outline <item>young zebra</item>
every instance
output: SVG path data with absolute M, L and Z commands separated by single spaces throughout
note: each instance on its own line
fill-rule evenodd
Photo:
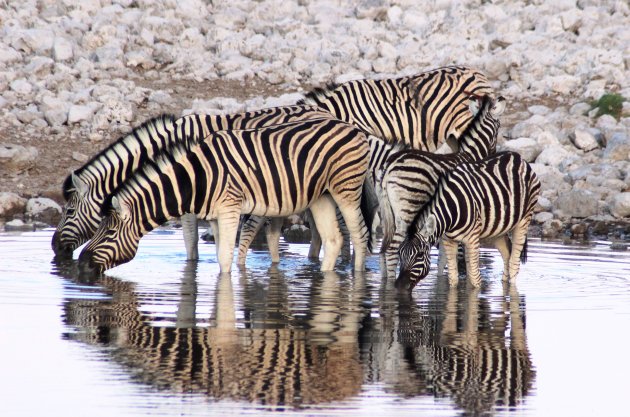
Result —
M 468 279 L 474 287 L 480 286 L 479 257 L 479 244 L 482 239 L 492 241 L 501 254 L 504 262 L 503 281 L 514 280 L 519 272 L 519 258 L 525 262 L 527 232 L 540 191 L 540 183 L 531 167 L 518 153 L 502 152 L 478 162 L 461 164 L 441 177 L 433 197 L 415 217 L 400 248 L 401 271 L 395 285 L 399 289 L 409 291 L 428 274 L 430 265 L 430 248 L 442 236 L 448 263 L 449 284 L 456 285 L 458 277 L 457 262 L 457 242 L 464 243 Z M 512 232 L 511 248 L 507 235 Z
M 361 190 L 367 171 L 369 150 L 366 137 L 359 129 L 339 120 L 326 118 L 245 130 L 231 130 L 216 132 L 189 148 L 179 145 L 153 161 L 149 161 L 111 194 L 103 206 L 104 218 L 94 237 L 81 253 L 79 261 L 81 269 L 102 271 L 130 260 L 134 257 L 141 237 L 170 218 L 190 212 L 208 220 L 216 219 L 218 223 L 217 254 L 221 272 L 230 272 L 236 235 L 240 215 L 249 213 L 261 216 L 285 216 L 311 208 L 325 245 L 321 270 L 332 270 L 341 246 L 341 239 L 335 218 L 334 203 L 338 206 L 350 231 L 355 251 L 355 270 L 364 270 L 367 233 L 360 210 Z
M 400 78 L 374 80 L 370 79 L 356 80 L 330 86 L 325 89 L 316 89 L 306 95 L 305 99 L 297 103 L 312 105 L 331 113 L 335 117 L 357 126 L 367 134 L 376 136 L 388 143 L 401 143 L 415 149 L 434 152 L 448 140 L 459 138 L 474 116 L 469 110 L 469 97 L 495 96 L 493 90 L 485 75 L 476 70 L 463 66 L 447 66 Z M 243 224 L 239 246 L 239 264 L 244 264 L 247 251 L 252 241 L 264 223 L 264 219 L 252 216 Z M 274 262 L 279 261 L 278 248 L 281 222 L 277 220 L 270 225 L 268 244 Z M 320 248 L 317 244 L 316 230 L 308 257 L 318 258 Z
M 475 117 L 460 138 L 460 146 L 457 153 L 445 155 L 433 154 L 411 149 L 404 149 L 394 153 L 385 162 L 384 167 L 380 174 L 376 189 L 380 199 L 380 215 L 384 235 L 380 252 L 385 256 L 387 275 L 395 276 L 398 259 L 398 249 L 417 212 L 430 200 L 436 188 L 439 177 L 459 164 L 485 158 L 496 151 L 497 136 L 500 125 L 498 118 L 504 111 L 505 101 L 501 96 L 495 101 L 488 97 L 478 99 L 473 97 L 469 100 L 470 111 Z
M 71 257 L 74 250 L 92 237 L 101 220 L 100 209 L 107 196 L 146 162 L 155 158 L 161 151 L 169 149 L 179 143 L 189 144 L 207 136 L 211 132 L 227 129 L 242 129 L 315 118 L 330 117 L 329 113 L 323 112 L 312 106 L 287 106 L 229 115 L 190 115 L 177 119 L 171 115 L 163 115 L 149 120 L 113 143 L 67 177 L 63 185 L 63 192 L 66 202 L 61 219 L 53 236 L 52 247 L 56 255 L 61 258 Z M 195 216 L 185 215 L 182 219 L 188 259 L 198 259 L 197 243 L 197 221 Z

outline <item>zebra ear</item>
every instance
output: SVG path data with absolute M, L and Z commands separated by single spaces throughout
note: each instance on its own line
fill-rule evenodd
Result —
M 506 101 L 504 97 L 502 96 L 498 96 L 491 111 L 492 116 L 497 117 L 501 115 L 502 115 L 505 110 L 506 106 Z
M 123 218 L 127 218 L 129 215 L 130 211 L 128 205 L 120 200 L 117 196 L 113 196 L 111 202 L 112 208 L 117 212 L 119 216 Z
M 88 192 L 89 188 L 86 182 L 82 180 L 79 176 L 72 172 L 71 177 L 72 184 L 74 188 L 81 196 L 85 196 Z
M 469 109 L 473 117 L 477 115 L 480 109 L 480 101 L 478 97 L 473 95 L 469 97 Z
M 423 228 L 423 234 L 426 236 L 432 235 L 435 232 L 436 228 L 436 221 L 435 216 L 431 214 L 427 218 L 424 223 Z

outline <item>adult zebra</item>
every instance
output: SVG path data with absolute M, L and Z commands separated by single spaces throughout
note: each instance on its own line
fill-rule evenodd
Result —
M 456 285 L 458 277 L 457 262 L 457 242 L 464 243 L 468 279 L 474 287 L 480 286 L 479 257 L 480 239 L 492 240 L 502 256 L 504 263 L 503 281 L 515 279 L 519 271 L 519 260 L 526 261 L 527 232 L 540 191 L 540 183 L 531 167 L 518 153 L 502 152 L 478 162 L 461 164 L 441 177 L 433 197 L 415 217 L 400 248 L 401 271 L 395 284 L 397 288 L 409 291 L 428 274 L 430 263 L 429 255 L 431 246 L 442 236 L 448 263 L 449 284 Z M 512 232 L 511 246 L 506 235 Z
M 335 117 L 357 126 L 367 134 L 376 136 L 388 143 L 401 143 L 415 149 L 434 152 L 448 140 L 458 140 L 474 116 L 469 109 L 469 97 L 495 96 L 493 90 L 485 75 L 474 69 L 463 66 L 447 66 L 426 71 L 415 75 L 391 79 L 367 79 L 350 81 L 323 89 L 316 89 L 307 94 L 304 100 L 297 103 L 315 106 L 330 113 Z M 244 264 L 247 251 L 253 239 L 266 220 L 252 215 L 241 229 L 238 263 Z M 269 233 L 277 238 L 269 243 L 273 261 L 279 261 L 277 248 L 281 221 L 270 224 L 276 230 Z M 318 257 L 320 248 L 312 244 L 308 257 Z M 376 201 L 369 201 L 368 205 L 375 205 Z
M 457 153 L 445 155 L 434 154 L 411 149 L 403 149 L 391 154 L 385 162 L 376 187 L 380 203 L 380 213 L 384 236 L 381 251 L 385 258 L 388 275 L 395 275 L 398 259 L 398 249 L 409 227 L 418 211 L 429 201 L 435 191 L 439 177 L 459 164 L 482 159 L 496 152 L 497 136 L 500 125 L 498 118 L 505 110 L 505 100 L 500 95 L 496 100 L 486 97 L 479 99 L 473 98 L 469 101 L 470 111 L 475 117 L 461 136 L 459 149 Z
M 102 271 L 130 260 L 134 257 L 141 237 L 170 218 L 190 213 L 209 220 L 216 219 L 218 223 L 217 253 L 221 272 L 230 272 L 234 246 L 240 215 L 250 213 L 261 216 L 285 216 L 311 208 L 324 242 L 324 257 L 321 270 L 332 270 L 341 246 L 341 240 L 335 217 L 335 204 L 339 207 L 350 232 L 354 248 L 356 270 L 364 270 L 367 233 L 360 210 L 361 190 L 367 172 L 369 150 L 366 137 L 358 128 L 329 117 L 247 130 L 226 130 L 213 133 L 198 143 L 190 146 L 178 145 L 169 152 L 162 153 L 155 161 L 149 161 L 108 197 L 103 206 L 103 219 L 91 242 L 84 248 L 79 258 L 81 269 Z
M 68 176 L 63 185 L 63 194 L 66 201 L 61 219 L 53 236 L 52 247 L 56 255 L 61 258 L 71 257 L 74 250 L 92 237 L 101 220 L 101 206 L 108 195 L 148 161 L 152 160 L 161 152 L 181 143 L 187 146 L 205 137 L 212 132 L 227 129 L 243 129 L 309 119 L 331 117 L 329 113 L 323 112 L 312 106 L 285 106 L 229 115 L 190 115 L 177 119 L 171 115 L 162 115 L 147 121 L 110 145 Z M 186 215 L 182 217 L 187 255 L 188 259 L 197 259 L 198 255 L 197 243 L 198 239 L 196 216 Z

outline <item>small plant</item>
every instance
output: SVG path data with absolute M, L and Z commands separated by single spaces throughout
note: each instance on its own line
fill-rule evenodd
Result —
M 607 114 L 612 116 L 619 120 L 621 116 L 623 105 L 625 98 L 618 94 L 607 93 L 603 95 L 600 99 L 592 102 L 593 109 L 597 108 L 598 111 L 595 117 L 598 117 L 602 115 Z

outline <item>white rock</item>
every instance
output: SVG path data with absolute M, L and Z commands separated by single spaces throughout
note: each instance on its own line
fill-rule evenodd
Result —
M 576 116 L 574 115 L 586 115 L 592 108 L 593 107 L 589 104 L 584 102 L 574 104 L 574 105 L 570 107 L 569 114 Z
M 46 222 L 53 225 L 60 216 L 62 209 L 55 201 L 49 198 L 41 197 L 36 198 L 32 198 L 27 201 L 26 208 L 26 215 L 31 217 L 36 220 Z
M 577 148 L 587 152 L 598 148 L 599 144 L 595 136 L 588 131 L 579 129 L 577 129 L 569 135 L 570 140 Z
M 630 192 L 625 192 L 617 194 L 613 197 L 610 206 L 610 211 L 612 215 L 618 218 L 623 218 L 630 217 Z
M 558 167 L 564 160 L 572 155 L 572 153 L 566 150 L 560 145 L 552 145 L 542 150 L 536 159 L 536 163 L 551 166 Z
M 53 46 L 53 56 L 54 60 L 58 62 L 65 61 L 69 60 L 73 58 L 73 46 L 71 41 L 64 37 L 59 36 L 55 38 Z
M 67 118 L 67 122 L 70 124 L 77 123 L 82 121 L 89 120 L 93 116 L 94 112 L 94 107 L 87 105 L 72 105 L 69 109 Z
M 548 212 L 541 212 L 534 215 L 534 220 L 536 223 L 541 224 L 552 220 L 554 216 L 552 213 Z
M 609 160 L 614 161 L 626 161 L 630 160 L 630 140 L 629 136 L 623 133 L 616 133 L 609 139 L 604 152 L 603 157 Z
M 64 100 L 54 97 L 46 96 L 42 101 L 40 108 L 43 111 L 45 119 L 51 127 L 60 126 L 66 123 L 68 119 L 68 112 L 70 107 L 70 103 Z
M 17 194 L 10 192 L 0 192 L 0 218 L 7 218 L 16 214 L 23 213 L 26 206 L 26 199 L 22 198 Z
M 6 45 L 0 45 L 0 63 L 9 64 L 19 62 L 22 58 L 22 54 L 11 47 Z
M 33 89 L 33 85 L 26 80 L 27 79 L 21 78 L 14 81 L 10 83 L 11 90 L 12 90 L 21 95 L 27 95 L 31 93 Z
M 503 150 L 507 150 L 519 153 L 526 161 L 531 162 L 535 161 L 538 156 L 542 150 L 541 146 L 533 139 L 524 137 L 516 139 L 507 141 L 503 144 Z
M 32 168 L 35 164 L 39 153 L 35 147 L 25 147 L 20 145 L 4 144 L 0 144 L 0 166 L 4 172 L 20 172 Z
M 12 44 L 14 48 L 28 53 L 35 52 L 39 54 L 44 54 L 52 49 L 54 38 L 54 32 L 47 29 L 38 29 L 35 28 L 31 29 L 26 29 L 18 33 Z
M 559 210 L 560 210 L 566 215 L 571 217 L 584 218 L 598 214 L 598 204 L 600 199 L 598 195 L 588 190 L 571 190 L 571 191 L 560 194 L 555 202 L 554 207 Z

